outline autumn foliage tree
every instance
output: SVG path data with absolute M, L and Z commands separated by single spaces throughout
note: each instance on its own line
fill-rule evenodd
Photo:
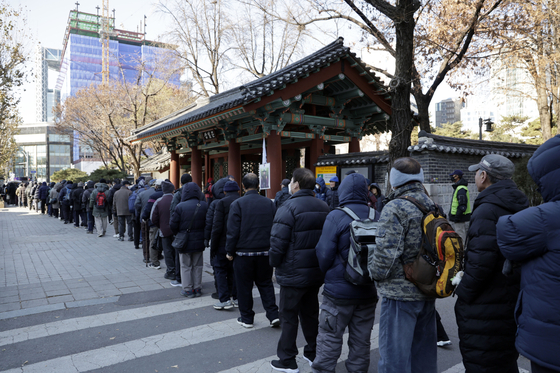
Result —
M 161 148 L 160 144 L 149 142 L 139 142 L 132 144 L 125 140 L 132 132 L 185 106 L 192 100 L 189 90 L 171 84 L 172 79 L 181 71 L 180 67 L 168 61 L 159 61 L 149 65 L 143 62 L 138 64 L 136 79 L 132 82 L 127 82 L 123 76 L 111 78 L 108 84 L 93 84 L 89 87 L 81 90 L 74 96 L 66 99 L 56 110 L 55 124 L 61 132 L 75 132 L 82 144 L 90 146 L 102 159 L 106 166 L 112 165 L 124 173 L 132 172 L 137 178 L 140 174 L 140 161 L 147 156 L 146 149 L 157 151 Z

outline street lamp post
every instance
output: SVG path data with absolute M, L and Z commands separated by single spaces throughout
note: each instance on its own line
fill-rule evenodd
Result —
M 482 140 L 482 132 L 483 122 L 486 126 L 485 132 L 491 132 L 493 131 L 492 127 L 493 121 L 489 118 L 483 120 L 480 116 L 479 118 L 479 140 Z

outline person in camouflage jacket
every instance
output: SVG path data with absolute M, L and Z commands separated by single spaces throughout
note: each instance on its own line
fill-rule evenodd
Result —
M 423 214 L 414 204 L 398 197 L 411 196 L 427 208 L 434 205 L 433 201 L 427 196 L 422 185 L 424 177 L 420 164 L 412 158 L 400 158 L 395 161 L 390 174 L 390 180 L 394 191 L 389 194 L 387 203 L 380 216 L 376 242 L 377 246 L 369 265 L 370 272 L 376 281 L 378 293 L 383 297 L 381 305 L 379 347 L 380 357 L 378 367 L 378 373 L 409 373 L 414 370 L 429 373 L 435 373 L 437 368 L 435 299 L 424 294 L 412 283 L 405 278 L 403 264 L 414 262 L 420 250 L 422 238 L 422 230 L 421 225 Z

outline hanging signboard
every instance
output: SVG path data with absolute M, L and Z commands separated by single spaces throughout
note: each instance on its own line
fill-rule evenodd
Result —
M 270 189 L 270 163 L 266 163 L 264 164 L 259 164 L 259 182 L 260 188 L 261 190 Z
M 214 142 L 218 140 L 217 138 L 216 131 L 214 130 L 207 130 L 209 131 L 202 132 L 202 135 L 204 143 L 210 142 Z

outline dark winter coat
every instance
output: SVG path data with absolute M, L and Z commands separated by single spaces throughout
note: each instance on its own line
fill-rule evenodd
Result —
M 515 213 L 527 208 L 529 204 L 526 196 L 520 191 L 512 180 L 501 180 L 482 191 L 475 200 L 473 211 L 467 236 L 468 243 L 465 251 L 463 279 L 456 289 L 457 301 L 455 307 L 456 318 L 459 329 L 460 347 L 463 359 L 467 372 L 495 372 L 503 370 L 504 366 L 516 361 L 518 356 L 514 343 L 517 328 L 514 319 L 514 310 L 518 295 L 520 278 L 518 269 L 508 277 L 501 273 L 505 259 L 499 250 L 496 237 L 496 224 L 501 216 Z
M 381 189 L 377 183 L 373 183 L 369 186 L 373 185 L 373 187 L 377 189 L 377 196 L 373 196 L 376 198 L 376 202 L 370 207 L 372 207 L 381 214 L 382 211 L 384 206 L 384 201 L 386 198 L 382 193 Z
M 38 199 L 40 199 L 40 185 L 36 185 L 34 188 L 33 193 L 33 198 L 37 200 Z
M 377 298 L 376 288 L 374 284 L 360 286 L 354 285 L 344 279 L 344 275 L 350 244 L 350 230 L 349 226 L 353 219 L 342 210 L 333 210 L 327 215 L 320 239 L 316 246 L 316 253 L 321 270 L 325 274 L 323 294 L 336 303 L 347 304 L 365 304 L 375 302 Z M 362 219 L 369 216 L 370 209 L 367 204 L 368 192 L 366 183 L 362 175 L 355 173 L 345 177 L 339 188 L 340 205 L 349 208 Z M 379 219 L 379 213 L 375 217 Z
M 105 207 L 98 207 L 96 201 L 97 194 L 102 192 L 106 194 L 109 188 L 106 183 L 97 183 L 91 193 L 89 205 L 91 210 L 94 217 L 107 217 L 109 209 L 106 202 Z
M 151 220 L 154 225 L 159 228 L 161 232 L 164 237 L 168 237 L 174 235 L 170 227 L 170 219 L 171 215 L 170 210 L 170 206 L 174 196 L 170 193 L 164 195 L 154 203 L 152 210 L 151 216 Z
M 112 212 L 118 216 L 129 216 L 133 214 L 129 211 L 128 201 L 129 198 L 132 193 L 132 191 L 125 186 L 121 186 L 118 190 L 114 192 L 113 197 L 113 205 Z
M 178 251 L 183 253 L 200 252 L 204 251 L 204 238 L 205 218 L 207 210 L 207 203 L 200 200 L 201 191 L 196 183 L 189 183 L 183 186 L 182 195 L 182 202 L 178 204 L 170 220 L 170 228 L 174 234 L 187 231 L 192 220 L 192 225 L 188 237 L 188 241 L 186 246 Z M 200 204 L 198 211 L 196 209 L 198 204 Z M 196 210 L 196 216 L 194 215 Z
M 86 186 L 83 194 L 82 195 L 82 203 L 84 203 L 86 207 L 86 211 L 91 211 L 90 204 L 90 197 L 94 187 L 94 181 L 90 181 L 86 183 Z M 56 185 L 55 188 L 56 190 Z
M 466 222 L 470 220 L 471 214 L 466 214 L 464 213 L 467 209 L 470 202 L 467 196 L 467 191 L 462 187 L 457 193 L 458 206 L 457 209 L 457 214 L 453 215 L 450 209 L 449 216 L 449 220 L 455 222 Z M 452 185 L 453 189 L 453 197 L 458 186 L 463 186 L 468 187 L 468 182 L 462 178 Z
M 291 197 L 288 187 L 283 187 L 281 190 L 276 193 L 274 201 L 277 210 L 278 209 L 279 209 L 282 204 Z
M 528 171 L 539 187 L 542 196 L 545 203 L 522 211 L 512 216 L 503 216 L 499 219 L 497 227 L 498 241 L 502 254 L 509 260 L 521 263 L 521 288 L 515 313 L 518 328 L 516 342 L 517 350 L 524 356 L 540 365 L 560 372 L 560 220 L 560 142 L 560 136 L 555 136 L 537 149 L 528 164 Z
M 276 268 L 276 280 L 281 286 L 298 287 L 320 286 L 323 282 L 323 274 L 320 269 L 315 249 L 321 235 L 323 225 L 330 209 L 326 204 L 314 197 L 313 190 L 305 189 L 297 192 L 288 199 L 277 212 L 274 218 L 270 239 L 269 262 L 271 266 Z
M 144 220 L 148 221 L 149 226 L 152 227 L 153 225 L 150 218 L 151 214 L 152 208 L 156 200 L 163 196 L 163 192 L 160 188 L 150 195 L 148 202 L 147 202 L 142 211 L 142 215 L 141 216 L 142 220 Z
M 71 184 L 68 184 L 64 187 L 62 189 L 60 195 L 60 200 L 62 204 L 68 206 L 72 205 L 72 193 L 73 191 L 77 186 L 76 182 Z M 68 200 L 66 196 L 68 193 Z
M 270 237 L 273 220 L 276 210 L 274 202 L 269 199 L 258 194 L 257 190 L 248 190 L 244 196 L 234 201 L 230 206 L 230 210 L 227 225 L 227 231 L 226 252 L 231 255 L 238 251 L 247 252 L 268 252 L 270 245 Z
M 214 218 L 212 225 L 211 236 L 211 256 L 218 255 L 225 255 L 226 253 L 225 249 L 227 234 L 227 222 L 230 209 L 231 203 L 240 197 L 238 193 L 234 192 L 228 193 L 228 195 L 221 199 L 213 202 L 212 204 L 215 205 Z
M 116 183 L 118 184 L 113 185 L 113 187 L 108 190 L 107 195 L 107 202 L 110 209 L 113 214 L 115 214 L 115 211 L 113 211 L 114 194 L 119 190 L 120 190 L 122 186 L 120 183 Z
M 72 203 L 74 210 L 79 211 L 83 210 L 82 209 L 82 198 L 84 191 L 83 187 L 77 187 L 72 190 L 71 195 Z
M 212 227 L 214 218 L 214 212 L 217 201 L 225 197 L 223 190 L 226 182 L 230 180 L 226 177 L 219 180 L 213 185 L 212 190 L 212 195 L 213 197 L 209 203 L 209 205 L 206 217 L 206 224 L 204 236 L 204 240 L 210 240 L 212 231 Z
M 336 183 L 337 185 L 331 189 L 331 196 L 329 206 L 331 210 L 333 210 L 338 207 L 339 207 L 340 202 L 339 201 L 339 193 L 338 191 L 339 187 L 338 183 Z
M 319 189 L 315 188 L 316 198 L 317 198 L 325 202 L 329 206 L 331 205 L 332 193 L 332 191 L 327 187 L 325 182 L 323 178 L 319 176 L 316 180 L 316 185 L 317 183 L 320 187 Z
M 49 188 L 45 181 L 43 183 L 39 189 L 38 187 L 38 194 L 39 194 L 38 198 L 41 200 L 45 200 L 48 198 L 48 194 Z

